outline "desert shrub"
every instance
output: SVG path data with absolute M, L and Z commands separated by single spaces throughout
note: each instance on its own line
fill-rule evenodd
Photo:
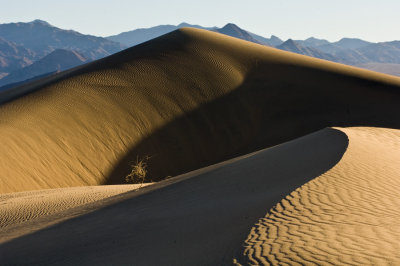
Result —
M 139 157 L 136 158 L 136 162 L 132 163 L 131 166 L 131 173 L 126 176 L 125 179 L 126 182 L 129 183 L 141 184 L 144 183 L 146 175 L 147 175 L 147 161 L 151 157 L 147 156 L 139 160 Z

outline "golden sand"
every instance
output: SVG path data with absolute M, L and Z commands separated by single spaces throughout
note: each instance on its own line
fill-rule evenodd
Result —
M 306 264 L 319 265 L 396 265 L 400 263 L 400 226 L 398 222 L 400 218 L 400 199 L 399 195 L 400 181 L 400 130 L 376 128 L 341 128 L 349 138 L 349 145 L 343 157 L 338 164 L 326 173 L 314 179 L 296 190 L 287 196 L 253 227 L 245 243 L 245 253 L 250 264 L 279 265 L 283 263 L 291 265 L 302 265 Z
M 145 184 L 123 185 L 97 186 L 74 187 L 68 188 L 50 189 L 0 194 L 0 228 L 4 228 L 11 225 L 14 225 L 44 216 L 60 212 L 72 208 L 83 205 L 123 193 L 141 188 L 150 184 Z
M 237 264 L 398 264 L 400 231 L 397 222 L 400 212 L 398 199 L 400 144 L 400 104 L 400 79 L 395 77 L 278 50 L 207 31 L 187 28 L 179 30 L 114 55 L 0 95 L 0 119 L 0 193 L 11 193 L 0 195 L 0 264 L 178 265 Z M 133 192 L 134 186 L 90 186 L 123 183 L 132 163 L 149 155 L 147 182 L 165 180 Z
M 0 193 L 63 187 L 124 183 L 124 178 L 130 171 L 130 164 L 138 158 L 150 156 L 148 181 L 155 181 L 180 174 L 308 134 L 328 126 L 350 126 L 357 125 L 395 127 L 400 126 L 397 118 L 400 108 L 398 104 L 399 78 L 290 53 L 202 30 L 182 29 L 149 42 L 48 79 L 33 88 L 23 87 L 18 90 L 35 89 L 32 93 L 0 106 Z

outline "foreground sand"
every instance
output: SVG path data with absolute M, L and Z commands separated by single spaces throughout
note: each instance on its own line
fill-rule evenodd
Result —
M 28 221 L 17 226 L 10 226 L 0 230 L 0 254 L 3 264 L 101 264 L 169 265 L 244 264 L 312 264 L 319 265 L 342 264 L 365 265 L 394 265 L 399 264 L 400 228 L 397 222 L 400 217 L 400 201 L 398 195 L 400 176 L 398 160 L 400 156 L 400 130 L 377 128 L 339 128 L 326 129 L 284 144 L 167 180 L 135 192 L 124 193 L 112 198 Z
M 123 185 L 98 186 L 82 187 L 77 187 L 54 189 L 41 190 L 22 192 L 0 194 L 0 228 L 4 228 L 11 225 L 14 225 L 34 219 L 39 217 L 56 213 L 79 206 L 117 195 L 123 193 L 141 188 L 151 184 L 146 183 L 145 184 Z
M 349 146 L 342 159 L 333 169 L 306 184 L 286 197 L 267 214 L 257 225 L 253 227 L 246 241 L 245 253 L 251 264 L 281 264 L 285 263 L 290 265 L 301 264 L 330 265 L 334 264 L 347 265 L 400 265 L 400 199 L 399 195 L 400 183 L 400 130 L 373 128 L 346 128 L 341 130 L 346 133 L 349 138 Z
M 74 265 L 78 264 L 127 265 L 178 265 L 231 264 L 235 256 L 240 255 L 243 243 L 250 229 L 260 217 L 283 197 L 304 183 L 330 169 L 339 161 L 347 146 L 347 136 L 340 131 L 332 129 L 326 129 L 294 141 L 200 170 L 141 189 L 136 192 L 126 193 L 107 200 L 97 202 L 55 215 L 45 216 L 17 226 L 6 228 L 0 231 L 0 255 L 4 263 L 49 264 L 53 263 Z

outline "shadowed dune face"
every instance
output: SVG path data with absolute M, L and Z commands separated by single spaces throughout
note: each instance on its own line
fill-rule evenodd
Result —
M 109 175 L 107 184 L 117 184 L 121 176 L 125 176 L 129 170 L 126 166 L 135 156 L 147 154 L 153 156 L 149 162 L 149 178 L 155 180 L 169 175 L 173 176 L 179 174 L 223 160 L 287 141 L 332 125 L 345 127 L 355 125 L 400 128 L 400 121 L 397 116 L 400 108 L 397 104 L 400 96 L 398 88 L 387 86 L 371 81 L 359 79 L 351 76 L 337 76 L 331 73 L 305 67 L 299 68 L 294 66 L 270 64 L 259 68 L 247 75 L 243 83 L 233 91 L 173 121 L 142 140 L 124 157 Z
M 238 40 L 215 33 L 192 29 L 182 29 L 149 42 L 49 79 L 38 85 L 18 88 L 22 92 L 30 89 L 34 92 L 0 106 L 0 192 L 7 192 L 82 185 L 111 184 L 121 183 L 130 170 L 130 163 L 138 157 L 150 156 L 148 180 L 154 181 L 182 173 L 301 136 L 328 126 L 346 126 L 361 125 L 400 128 L 400 122 L 395 115 L 399 113 L 400 80 L 392 77 L 301 56 Z
M 341 160 L 337 165 L 327 172 L 304 185 L 287 196 L 253 227 L 245 243 L 244 255 L 250 265 L 307 264 L 326 265 L 330 264 L 353 265 L 398 265 L 400 261 L 399 251 L 400 247 L 400 226 L 398 222 L 400 218 L 400 201 L 399 197 L 400 177 L 399 165 L 400 151 L 400 130 L 376 128 L 347 128 L 341 129 L 349 138 L 349 146 Z
M 295 189 L 332 168 L 341 158 L 348 144 L 347 136 L 342 132 L 334 129 L 325 129 L 293 141 L 238 158 L 153 185 L 140 191 L 126 194 L 111 205 L 98 202 L 98 209 L 91 212 L 84 206 L 80 208 L 80 212 L 65 212 L 60 214 L 62 222 L 54 225 L 58 217 L 51 216 L 25 223 L 23 228 L 6 228 L 0 231 L 0 256 L 4 264 L 25 264 L 98 265 L 227 265 L 240 256 L 244 241 L 252 225 L 280 200 Z M 43 229 L 36 232 L 38 227 Z

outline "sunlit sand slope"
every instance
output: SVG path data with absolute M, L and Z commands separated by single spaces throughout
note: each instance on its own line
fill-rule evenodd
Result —
M 41 190 L 12 193 L 0 194 L 0 228 L 2 228 L 31 220 L 39 217 L 56 213 L 72 208 L 96 201 L 116 195 L 144 187 L 150 184 L 137 184 L 133 185 L 122 185 L 77 187 Z
M 340 160 L 348 144 L 347 137 L 343 132 L 333 129 L 325 129 L 287 143 L 202 169 L 143 188 L 136 192 L 130 192 L 114 197 L 112 202 L 106 200 L 94 202 L 89 209 L 86 205 L 57 215 L 49 215 L 23 223 L 23 227 L 7 227 L 0 231 L 0 256 L 3 265 L 11 264 L 108 265 L 230 265 L 242 252 L 244 240 L 248 234 L 250 229 L 265 212 L 298 187 L 329 170 Z
M 103 59 L 54 76 L 0 95 L 0 101 L 8 102 L 0 106 L 0 193 L 60 187 L 123 183 L 125 175 L 130 172 L 130 163 L 138 158 L 150 155 L 148 181 L 155 181 L 180 174 L 299 137 L 329 126 L 341 126 L 362 125 L 400 128 L 400 122 L 397 117 L 400 111 L 399 98 L 400 79 L 388 76 L 290 53 L 236 39 L 208 31 L 187 28 L 177 31 Z M 15 96 L 28 91 L 32 93 L 10 101 Z
M 253 227 L 245 243 L 245 254 L 250 264 L 301 265 L 400 265 L 400 163 L 400 130 L 373 128 L 342 128 L 349 138 L 349 146 L 340 162 L 331 170 L 306 184 L 287 196 Z

